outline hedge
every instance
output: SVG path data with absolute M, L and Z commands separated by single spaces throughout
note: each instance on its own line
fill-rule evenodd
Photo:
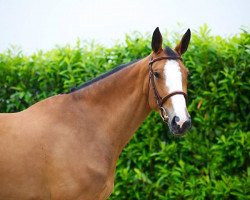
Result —
M 192 128 L 185 137 L 177 138 L 168 133 L 168 128 L 161 120 L 158 114 L 153 112 L 141 126 L 135 135 L 126 147 L 118 160 L 115 181 L 115 189 L 110 199 L 124 200 L 133 199 L 239 199 L 250 199 L 250 168 L 249 163 L 250 141 L 250 35 L 248 31 L 242 30 L 239 34 L 225 38 L 211 35 L 208 28 L 204 25 L 198 32 L 193 32 L 190 46 L 184 57 L 185 64 L 190 71 L 188 92 L 189 96 L 188 109 L 192 117 Z M 128 62 L 145 56 L 150 53 L 151 36 L 135 32 L 126 36 L 125 40 L 110 47 L 106 47 L 92 42 L 82 44 L 79 40 L 74 47 L 68 45 L 61 47 L 59 46 L 47 52 L 39 51 L 28 56 L 17 49 L 10 49 L 0 54 L 0 112 L 14 112 L 22 110 L 34 103 L 49 96 L 68 91 L 72 86 L 76 86 L 101 74 L 120 64 Z M 180 37 L 179 33 L 165 34 L 165 38 L 171 38 L 166 43 L 173 47 Z

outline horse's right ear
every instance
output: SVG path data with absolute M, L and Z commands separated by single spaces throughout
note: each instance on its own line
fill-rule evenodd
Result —
M 152 49 L 155 53 L 159 53 L 159 52 L 162 48 L 162 36 L 158 27 L 154 30 L 154 32 L 153 33 L 151 45 Z

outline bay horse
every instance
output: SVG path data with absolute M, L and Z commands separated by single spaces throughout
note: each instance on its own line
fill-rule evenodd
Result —
M 152 35 L 152 53 L 146 57 L 132 63 L 121 66 L 83 85 L 79 88 L 71 92 L 54 96 L 37 103 L 25 110 L 17 113 L 0 113 L 0 200 L 20 200 L 37 199 L 46 200 L 50 199 L 57 200 L 100 200 L 107 199 L 113 190 L 116 162 L 121 152 L 139 126 L 153 109 L 158 111 L 164 122 L 168 123 L 170 130 L 176 135 L 182 135 L 191 125 L 191 120 L 186 107 L 187 89 L 187 77 L 188 71 L 182 62 L 181 55 L 187 50 L 191 34 L 189 28 L 173 51 L 170 47 L 162 48 L 162 35 L 157 27 Z

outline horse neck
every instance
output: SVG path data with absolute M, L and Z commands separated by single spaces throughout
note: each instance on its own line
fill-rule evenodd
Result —
M 148 102 L 148 69 L 147 67 L 149 59 L 148 57 L 143 59 L 91 85 L 71 94 L 74 95 L 74 99 L 77 99 L 85 109 L 84 114 L 90 116 L 92 123 L 94 122 L 96 127 L 98 127 L 97 134 L 102 134 L 112 145 L 115 150 L 116 157 L 118 157 L 124 147 L 128 142 L 136 130 L 145 119 L 150 112 L 150 108 Z

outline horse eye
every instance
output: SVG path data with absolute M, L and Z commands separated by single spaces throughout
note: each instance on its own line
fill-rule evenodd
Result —
M 152 73 L 154 74 L 155 78 L 158 78 L 156 79 L 160 78 L 160 74 L 161 73 L 157 72 Z

